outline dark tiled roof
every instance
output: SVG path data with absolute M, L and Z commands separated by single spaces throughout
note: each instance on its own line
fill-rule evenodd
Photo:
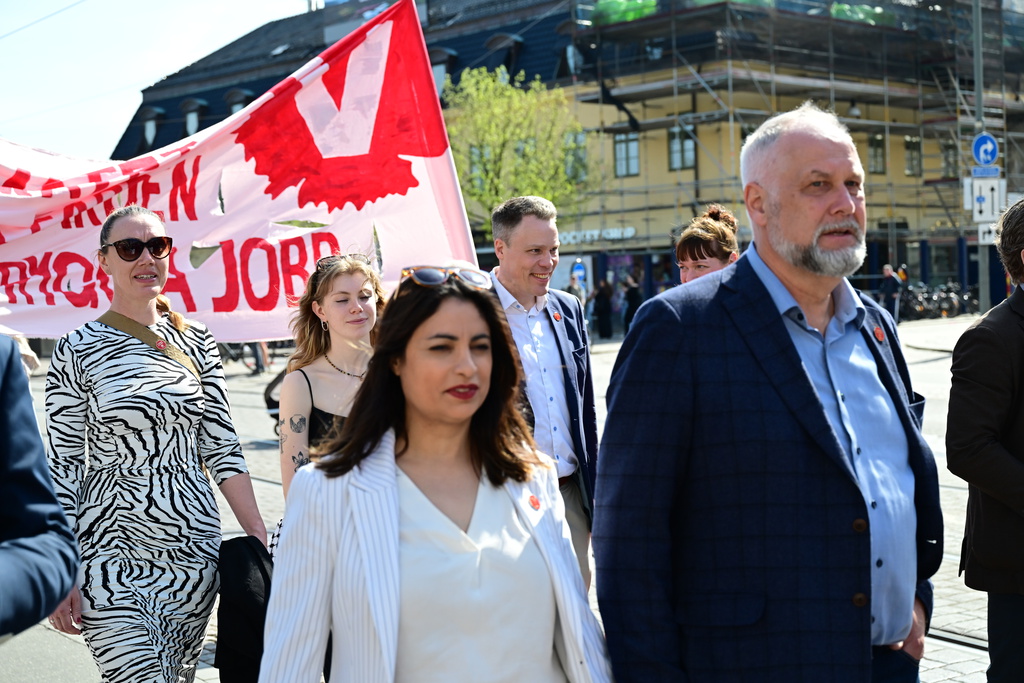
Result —
M 427 32 L 426 41 L 431 48 L 442 47 L 454 50 L 458 54 L 452 66 L 453 76 L 464 69 L 485 66 L 492 69 L 502 64 L 505 53 L 504 49 L 489 51 L 485 45 L 489 39 L 498 34 L 516 35 L 523 39 L 512 67 L 515 72 L 523 71 L 529 81 L 537 74 L 544 82 L 555 80 L 558 67 L 566 48 L 571 41 L 569 36 L 558 34 L 555 29 L 569 17 L 566 9 L 549 15 L 510 23 L 495 27 L 436 40 Z
M 350 21 L 360 22 L 359 14 L 366 8 L 379 5 L 381 0 L 350 0 L 345 4 L 270 22 L 143 90 L 143 103 L 112 154 L 115 159 L 130 158 L 149 150 L 143 144 L 143 112 L 155 106 L 163 111 L 152 148 L 159 148 L 186 136 L 181 105 L 187 99 L 194 98 L 206 101 L 199 127 L 206 127 L 227 117 L 231 109 L 224 96 L 233 89 L 248 90 L 256 98 L 324 50 L 324 25 Z M 484 66 L 495 68 L 503 63 L 506 49 L 488 50 L 487 41 L 499 34 L 512 34 L 522 38 L 512 65 L 514 72 L 524 71 L 528 79 L 538 76 L 545 81 L 555 80 L 570 37 L 558 33 L 555 29 L 569 17 L 569 3 L 553 3 L 554 10 L 540 8 L 533 16 L 511 14 L 467 23 L 463 26 L 447 26 L 438 31 L 425 29 L 428 48 L 442 47 L 458 53 L 450 67 L 454 76 L 465 68 Z

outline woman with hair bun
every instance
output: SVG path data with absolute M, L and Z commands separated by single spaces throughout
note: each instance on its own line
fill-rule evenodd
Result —
M 719 270 L 736 261 L 739 255 L 736 233 L 738 226 L 735 216 L 727 209 L 717 204 L 709 204 L 703 215 L 694 218 L 682 232 L 675 246 L 675 251 L 680 274 L 680 281 L 684 284 L 712 272 Z

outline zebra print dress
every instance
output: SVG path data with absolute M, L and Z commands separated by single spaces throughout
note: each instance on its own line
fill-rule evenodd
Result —
M 166 315 L 150 328 L 191 357 L 202 377 L 201 384 L 190 370 L 130 335 L 97 322 L 89 322 L 57 341 L 46 380 L 46 416 L 51 474 L 59 498 L 78 538 L 83 564 L 78 584 L 82 594 L 82 631 L 105 682 L 192 682 L 218 586 L 216 570 L 221 534 L 219 514 L 211 483 L 200 467 L 200 456 L 217 484 L 247 470 L 229 414 L 227 391 L 216 343 L 206 327 L 193 321 L 184 333 L 174 329 Z

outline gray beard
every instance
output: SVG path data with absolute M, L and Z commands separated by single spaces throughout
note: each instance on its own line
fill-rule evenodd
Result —
M 865 232 L 855 220 L 849 220 L 819 227 L 809 245 L 799 245 L 786 241 L 777 231 L 770 228 L 766 231 L 769 243 L 773 250 L 792 265 L 815 274 L 828 277 L 847 277 L 856 272 L 863 262 L 866 254 Z M 858 244 L 846 248 L 834 250 L 823 250 L 818 244 L 818 239 L 825 231 L 837 227 L 853 229 L 858 236 Z

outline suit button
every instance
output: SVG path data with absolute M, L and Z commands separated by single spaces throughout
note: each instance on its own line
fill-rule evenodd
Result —
M 863 593 L 856 593 L 852 598 L 852 603 L 857 607 L 863 607 L 867 605 L 868 601 L 867 596 Z
M 864 533 L 868 528 L 868 524 L 866 520 L 859 518 L 855 519 L 852 525 L 853 530 L 858 533 Z

